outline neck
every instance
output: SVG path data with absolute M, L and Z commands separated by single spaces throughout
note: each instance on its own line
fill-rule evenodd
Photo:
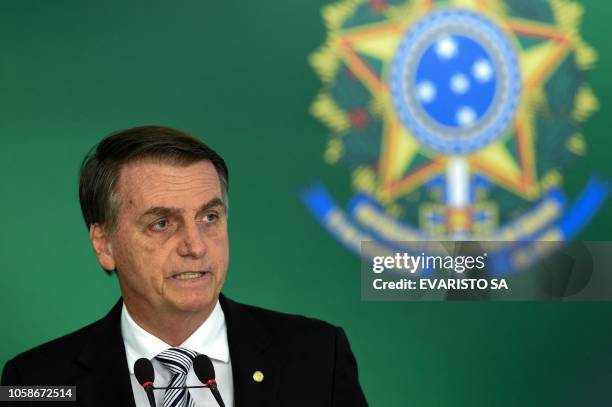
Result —
M 179 346 L 197 330 L 208 318 L 211 314 L 217 302 L 216 300 L 205 309 L 196 311 L 181 311 L 165 313 L 160 313 L 155 315 L 145 312 L 137 304 L 133 304 L 124 299 L 128 311 L 133 320 L 142 328 L 151 334 L 173 347 Z

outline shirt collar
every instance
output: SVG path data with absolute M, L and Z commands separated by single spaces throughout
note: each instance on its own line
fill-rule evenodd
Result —
M 218 300 L 212 313 L 196 331 L 179 346 L 189 349 L 224 363 L 229 363 L 229 351 L 225 318 L 223 311 Z M 136 360 L 143 357 L 151 360 L 157 355 L 171 346 L 143 329 L 133 320 L 124 302 L 122 309 L 121 318 L 121 330 L 124 342 L 129 370 L 133 374 L 133 367 Z

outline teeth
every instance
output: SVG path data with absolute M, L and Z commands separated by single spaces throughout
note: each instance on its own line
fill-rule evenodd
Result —
M 200 277 L 204 274 L 203 273 L 195 272 L 188 272 L 186 273 L 182 273 L 175 276 L 173 277 L 180 280 L 182 280 L 191 279 Z

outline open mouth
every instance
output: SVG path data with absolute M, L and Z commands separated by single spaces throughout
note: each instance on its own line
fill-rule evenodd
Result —
M 200 278 L 204 276 L 208 272 L 182 272 L 184 273 L 179 273 L 172 276 L 173 279 L 182 280 L 188 280 Z

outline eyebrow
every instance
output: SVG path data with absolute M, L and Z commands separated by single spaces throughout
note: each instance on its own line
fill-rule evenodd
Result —
M 155 216 L 164 217 L 184 212 L 184 209 L 172 207 L 155 206 L 157 207 L 152 207 L 145 211 L 141 216 L 142 218 L 150 216 Z M 198 213 L 212 208 L 219 207 L 225 208 L 225 204 L 222 199 L 217 197 L 212 199 L 208 202 L 203 205 L 198 209 Z

